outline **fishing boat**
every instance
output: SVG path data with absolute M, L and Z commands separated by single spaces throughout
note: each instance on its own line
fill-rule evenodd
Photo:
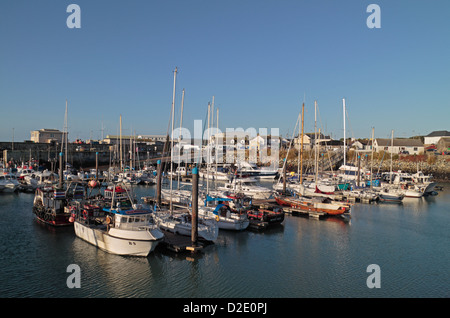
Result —
M 269 225 L 281 224 L 284 220 L 285 216 L 285 214 L 282 208 L 278 207 L 260 207 L 262 208 L 257 208 L 251 209 L 247 211 L 247 215 L 250 220 L 254 220 L 267 223 Z
M 68 202 L 73 201 L 80 201 L 84 199 L 85 195 L 84 188 L 75 184 L 71 184 L 68 189 L 60 188 L 49 185 L 36 188 L 32 211 L 36 216 L 37 220 L 48 225 L 59 227 L 60 226 L 71 226 L 73 223 L 69 221 L 71 213 L 67 208 Z
M 99 248 L 112 254 L 128 256 L 140 256 L 145 257 L 149 255 L 156 247 L 160 243 L 164 236 L 155 222 L 153 216 L 153 211 L 139 204 L 134 203 L 128 195 L 127 189 L 122 187 L 110 187 L 106 193 L 104 202 L 98 201 L 87 202 L 83 204 L 79 202 L 74 204 L 69 208 L 71 211 L 71 220 L 74 225 L 75 233 L 78 237 Z M 109 196 L 111 196 L 111 204 L 103 207 L 102 203 L 105 204 Z
M 312 198 L 304 197 L 291 197 L 275 194 L 274 196 L 277 203 L 282 206 L 286 206 L 290 207 L 304 211 L 309 212 L 323 213 L 329 216 L 338 216 L 336 215 L 349 216 L 350 214 L 350 206 L 346 204 L 330 200 L 324 197 L 316 197 Z

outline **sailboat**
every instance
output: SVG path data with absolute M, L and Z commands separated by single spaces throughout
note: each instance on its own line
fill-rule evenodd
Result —
M 401 203 L 405 195 L 398 186 L 394 185 L 393 182 L 393 175 L 392 166 L 393 158 L 392 160 L 393 152 L 393 144 L 394 130 L 392 130 L 391 143 L 391 158 L 389 178 L 389 184 L 385 184 L 381 186 L 381 188 L 378 193 L 380 201 L 384 202 L 397 203 Z
M 175 211 L 173 206 L 174 200 L 173 177 L 173 172 L 170 175 L 170 189 L 167 191 L 170 204 L 169 208 L 155 207 L 155 219 L 160 229 L 180 235 L 190 236 L 192 232 L 192 215 L 187 208 L 181 210 Z M 215 219 L 208 218 L 198 218 L 197 230 L 199 239 L 201 239 L 212 242 L 216 240 L 218 236 L 218 225 Z M 175 68 L 174 75 L 173 95 L 171 115 L 171 122 L 172 136 L 173 134 L 175 103 L 175 92 L 177 68 Z M 173 151 L 171 152 L 171 173 L 173 170 Z M 173 150 L 173 137 L 172 139 L 172 150 Z
M 277 203 L 282 206 L 286 206 L 302 210 L 302 211 L 324 213 L 329 216 L 349 216 L 351 209 L 349 205 L 335 201 L 330 200 L 329 198 L 323 197 L 314 197 L 310 198 L 306 197 L 294 197 L 282 196 L 276 193 L 274 196 Z
M 330 199 L 327 194 L 319 190 L 317 159 L 314 167 L 316 171 L 315 176 L 315 180 L 313 184 L 313 190 L 307 191 L 307 186 L 304 185 L 300 173 L 299 183 L 297 189 L 301 191 L 296 193 L 300 195 L 294 197 L 285 195 L 278 193 L 274 194 L 274 197 L 277 203 L 282 206 L 286 206 L 305 211 L 323 213 L 331 216 L 335 215 L 350 216 L 350 206 Z M 334 186 L 330 186 L 330 190 L 334 190 Z M 315 101 L 315 108 L 317 108 L 317 104 Z M 302 109 L 302 118 L 303 116 L 303 107 Z M 316 152 L 317 150 L 317 144 L 316 146 Z
M 215 218 L 218 224 L 219 229 L 239 231 L 244 230 L 249 226 L 250 222 L 248 218 L 246 210 L 240 205 L 233 204 L 235 200 L 230 198 L 218 197 L 212 197 L 207 194 L 205 201 L 205 205 L 199 208 L 198 212 L 200 216 L 211 218 Z M 207 205 L 210 203 L 214 204 L 211 206 Z

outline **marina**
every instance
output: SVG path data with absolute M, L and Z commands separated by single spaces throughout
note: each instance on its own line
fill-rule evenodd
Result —
M 0 3 L 1 36 L 0 81 L 0 296 L 9 300 L 38 298 L 35 308 L 51 309 L 57 299 L 73 306 L 79 299 L 92 300 L 96 310 L 103 308 L 102 299 L 144 299 L 142 310 L 149 314 L 219 313 L 300 314 L 299 299 L 307 299 L 305 308 L 319 308 L 333 298 L 338 306 L 326 306 L 330 313 L 351 309 L 343 299 L 450 298 L 450 149 L 448 75 L 448 17 L 450 2 L 401 1 L 374 3 L 295 1 L 211 1 L 199 3 L 191 1 L 86 1 L 66 5 L 54 2 L 14 1 Z
M 369 204 L 355 203 L 352 207 L 352 216 L 349 221 L 333 217 L 317 219 L 286 212 L 282 223 L 257 231 L 250 229 L 243 231 L 220 231 L 215 243 L 200 243 L 195 253 L 188 249 L 191 244 L 191 238 L 165 233 L 165 242 L 161 242 L 148 257 L 125 257 L 102 251 L 76 236 L 73 227 L 57 227 L 46 225 L 35 218 L 31 210 L 34 194 L 23 192 L 1 195 L 1 239 L 10 243 L 4 245 L 1 264 L 4 269 L 1 284 L 4 297 L 218 297 L 259 297 L 263 298 L 296 297 L 448 297 L 450 276 L 445 266 L 448 262 L 447 243 L 448 205 L 450 201 L 449 185 L 440 183 L 443 188 L 437 195 L 406 199 L 400 204 L 373 203 Z M 65 267 L 74 263 L 82 268 L 82 289 L 69 289 L 66 285 Z M 367 266 L 374 263 L 380 265 L 382 272 L 382 289 L 371 289 L 366 286 Z M 155 195 L 156 187 L 142 185 L 135 188 L 137 196 Z M 114 267 L 125 267 L 129 270 L 122 275 L 114 271 Z M 273 200 L 264 204 L 274 204 Z

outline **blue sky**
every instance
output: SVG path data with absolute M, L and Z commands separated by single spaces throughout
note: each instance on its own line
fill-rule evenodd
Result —
M 31 130 L 46 128 L 63 129 L 66 98 L 69 106 L 69 138 L 100 138 L 103 123 L 104 134 L 117 134 L 120 114 L 123 119 L 123 134 L 165 134 L 169 123 L 173 88 L 173 70 L 178 67 L 176 91 L 176 128 L 179 120 L 182 88 L 186 89 L 182 125 L 192 131 L 194 119 L 205 119 L 208 104 L 215 95 L 215 106 L 219 108 L 219 126 L 222 131 L 226 128 L 279 128 L 282 135 L 292 134 L 303 101 L 305 101 L 305 132 L 314 131 L 314 100 L 318 102 L 318 127 L 335 138 L 343 137 L 342 98 L 346 98 L 347 113 L 347 137 L 368 138 L 374 126 L 376 137 L 388 138 L 393 128 L 396 137 L 425 135 L 435 130 L 450 130 L 450 2 L 446 0 L 424 1 L 382 1 L 220 0 L 109 1 L 59 0 L 22 1 L 5 0 L 0 2 L 0 141 L 11 141 L 13 130 L 15 142 L 29 139 Z M 81 29 L 68 29 L 66 7 L 73 2 L 81 7 Z M 368 29 L 366 7 L 373 2 L 381 7 L 381 29 Z

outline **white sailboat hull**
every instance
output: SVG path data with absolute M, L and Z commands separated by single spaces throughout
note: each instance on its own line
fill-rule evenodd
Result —
M 173 233 L 186 236 L 191 236 L 192 230 L 192 222 L 184 222 L 180 221 L 176 218 L 171 217 L 168 213 L 160 213 L 156 218 L 158 226 L 163 230 Z M 218 236 L 218 230 L 219 230 L 217 222 L 213 220 L 199 220 L 197 229 L 198 237 L 203 239 L 207 241 L 215 241 Z M 203 225 L 202 222 L 208 223 Z
M 249 225 L 249 220 L 248 218 L 243 216 L 232 216 L 234 215 L 226 216 L 216 215 L 210 211 L 206 211 L 202 209 L 199 209 L 198 214 L 199 212 L 199 215 L 212 218 L 213 217 L 218 218 L 218 221 L 217 221 L 219 229 L 235 231 L 239 231 L 247 229 Z

